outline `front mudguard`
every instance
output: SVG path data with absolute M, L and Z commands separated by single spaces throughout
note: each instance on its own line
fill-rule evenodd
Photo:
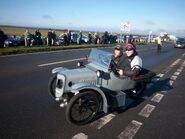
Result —
M 87 83 L 79 83 L 74 85 L 73 84 L 71 92 L 75 94 L 75 95 L 86 90 L 91 90 L 96 92 L 102 97 L 103 103 L 103 112 L 106 113 L 108 112 L 108 106 L 107 99 L 103 91 L 99 88 L 91 84 Z
M 62 71 L 68 70 L 68 69 L 63 67 L 60 67 L 52 69 L 52 74 L 54 74 L 58 73 Z

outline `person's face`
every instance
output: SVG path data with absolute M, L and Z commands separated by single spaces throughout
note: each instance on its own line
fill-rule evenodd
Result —
M 126 54 L 129 58 L 134 52 L 134 50 L 126 50 Z
M 121 53 L 123 53 L 119 50 L 115 49 L 114 52 L 114 56 L 117 57 L 121 56 Z

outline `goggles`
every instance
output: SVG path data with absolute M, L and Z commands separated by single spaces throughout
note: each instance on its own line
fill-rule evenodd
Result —
M 120 47 L 115 47 L 115 51 L 116 50 L 122 51 L 123 49 Z
M 126 48 L 125 51 L 131 51 L 135 49 L 132 48 Z

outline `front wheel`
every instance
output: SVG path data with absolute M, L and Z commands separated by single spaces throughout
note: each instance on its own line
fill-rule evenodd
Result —
M 140 95 L 141 97 L 141 95 L 144 91 L 146 87 L 146 83 L 144 82 L 138 82 L 135 87 L 134 89 L 128 90 L 126 92 L 129 96 L 130 97 L 134 99 L 137 99 Z
M 88 123 L 95 117 L 98 112 L 100 105 L 100 101 L 98 96 L 97 93 L 96 93 L 92 91 L 87 91 L 78 94 L 71 99 L 67 107 L 66 112 L 66 117 L 67 121 L 73 124 L 79 125 L 83 125 Z
M 55 92 L 57 77 L 57 75 L 53 75 L 50 79 L 48 85 L 48 91 L 51 96 L 55 99 L 56 97 Z

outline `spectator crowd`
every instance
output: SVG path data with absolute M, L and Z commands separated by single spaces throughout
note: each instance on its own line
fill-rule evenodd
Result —
M 26 29 L 22 36 L 16 36 L 14 35 L 10 37 L 11 36 L 7 36 L 0 28 L 0 47 L 2 48 L 8 46 L 20 46 L 24 45 L 25 47 L 34 46 L 39 46 L 43 45 L 52 46 L 60 46 L 64 45 L 65 46 L 75 44 L 81 45 L 82 44 L 109 44 L 125 42 L 139 42 L 141 41 L 141 37 L 134 37 L 131 35 L 122 35 L 110 33 L 106 31 L 104 33 L 94 32 L 90 32 L 74 31 L 66 30 L 62 31 L 62 33 L 58 35 L 55 32 L 55 30 L 49 29 L 48 28 L 47 34 L 44 35 L 46 36 L 43 36 L 39 29 L 36 29 L 34 33 L 30 33 L 29 29 Z
M 18 36 L 12 35 L 14 36 L 7 36 L 0 28 L 0 47 L 4 47 L 8 46 L 23 45 L 26 47 L 33 46 L 33 45 L 38 46 L 45 45 L 49 46 L 62 45 L 78 44 L 78 45 L 86 43 L 87 44 L 109 44 L 116 43 L 117 37 L 117 35 L 116 34 L 108 33 L 107 31 L 103 33 L 93 32 L 95 33 L 87 32 L 89 33 L 80 31 L 79 32 L 75 31 L 66 30 L 59 35 L 58 36 L 55 32 L 55 30 L 48 29 L 47 35 L 45 36 L 44 37 L 38 28 L 33 35 L 33 33 L 30 33 L 29 29 L 26 29 L 22 36 Z

